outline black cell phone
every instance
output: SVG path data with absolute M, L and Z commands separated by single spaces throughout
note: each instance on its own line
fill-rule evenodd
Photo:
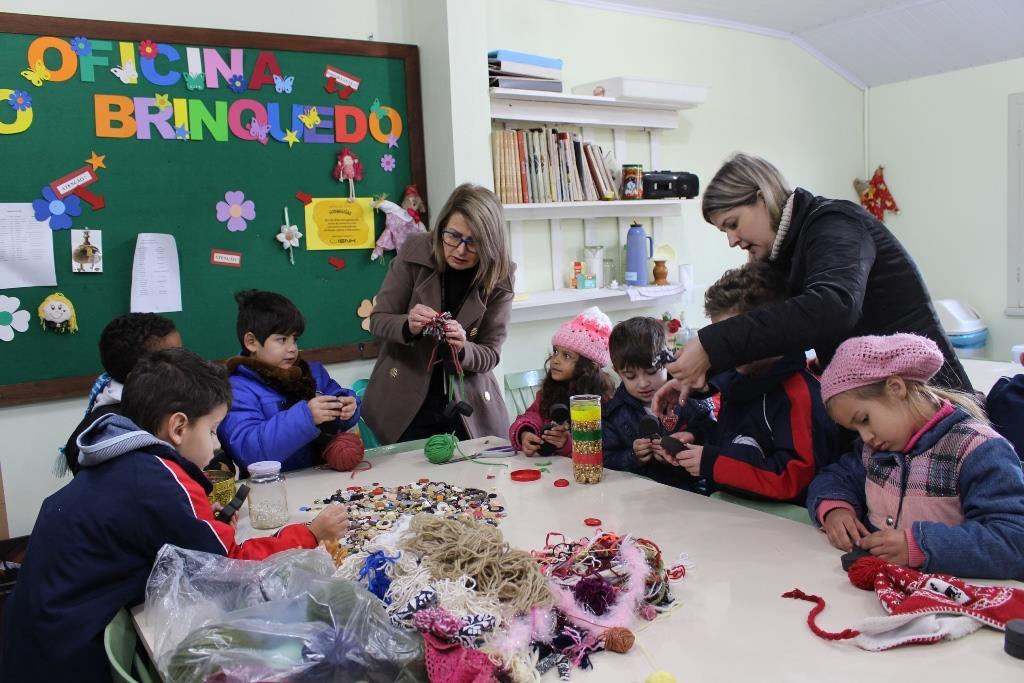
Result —
M 659 438 L 660 423 L 656 417 L 648 414 L 643 417 L 639 424 L 639 430 L 642 437 L 650 439 Z
M 568 407 L 564 404 L 560 403 L 556 403 L 549 408 L 550 420 L 544 427 L 545 431 L 553 428 L 558 425 L 568 422 L 570 418 Z M 545 441 L 539 448 L 537 455 L 543 457 L 549 457 L 554 454 L 556 449 L 553 445 Z
M 215 514 L 215 519 L 223 523 L 229 524 L 235 513 L 240 509 L 248 495 L 250 488 L 245 484 L 241 484 L 238 489 L 234 497 L 229 504 Z
M 844 571 L 849 571 L 850 568 L 855 562 L 863 557 L 872 555 L 868 551 L 858 547 L 854 547 L 854 549 L 849 552 L 845 553 L 841 556 L 841 564 Z

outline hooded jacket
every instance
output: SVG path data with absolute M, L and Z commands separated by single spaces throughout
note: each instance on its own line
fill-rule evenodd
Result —
M 853 202 L 818 197 L 801 188 L 796 188 L 790 226 L 783 236 L 776 265 L 786 270 L 791 297 L 781 303 L 766 305 L 700 329 L 699 337 L 712 365 L 710 376 L 748 362 L 813 348 L 822 367 L 826 366 L 843 340 L 856 336 L 913 333 L 935 340 L 946 360 L 934 381 L 944 387 L 970 391 L 972 386 L 941 326 L 925 283 L 913 259 L 887 227 Z
M 78 437 L 81 470 L 75 478 L 43 502 L 15 588 L 4 609 L 4 653 L 0 681 L 74 680 L 81 683 L 111 680 L 102 640 L 103 630 L 119 609 L 142 603 L 149 574 L 159 549 L 166 544 L 242 559 L 262 559 L 283 549 L 316 547 L 317 540 L 304 525 L 287 525 L 274 537 L 256 538 L 237 545 L 232 526 L 215 520 L 207 496 L 212 487 L 198 467 L 181 456 L 172 446 L 139 428 L 126 417 L 111 414 L 98 419 Z

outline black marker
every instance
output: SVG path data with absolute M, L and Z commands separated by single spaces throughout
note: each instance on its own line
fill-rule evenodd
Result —
M 215 519 L 223 523 L 230 524 L 231 519 L 240 508 L 244 502 L 250 490 L 246 484 L 241 484 L 238 489 L 234 497 L 227 506 L 225 506 L 215 514 Z

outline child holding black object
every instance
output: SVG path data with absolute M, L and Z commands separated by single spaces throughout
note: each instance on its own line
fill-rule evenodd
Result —
M 322 462 L 322 450 L 336 433 L 346 431 L 358 423 L 360 402 L 353 391 L 342 387 L 332 379 L 320 363 L 308 363 L 299 357 L 297 341 L 305 329 L 305 319 L 292 302 L 280 294 L 264 291 L 248 290 L 235 294 L 239 307 L 236 331 L 243 350 L 240 356 L 230 359 L 227 365 L 233 392 L 233 404 L 218 432 L 227 452 L 242 469 L 254 462 L 272 460 L 282 462 L 282 471 L 304 468 Z
M 110 666 L 103 647 L 103 631 L 119 609 L 141 603 L 152 564 L 164 543 L 240 559 L 262 559 L 280 550 L 315 547 L 320 540 L 337 539 L 348 530 L 344 506 L 330 505 L 308 525 L 287 525 L 274 536 L 236 543 L 233 525 L 217 521 L 207 497 L 212 487 L 201 471 L 218 447 L 216 428 L 231 402 L 231 390 L 223 370 L 183 348 L 153 352 L 138 361 L 123 389 L 123 415 L 104 415 L 79 436 L 82 469 L 73 480 L 42 503 L 17 584 L 5 607 L 5 632 L 0 681 L 74 680 L 79 683 L 110 680 Z
M 847 551 L 857 547 L 892 563 L 909 566 L 925 572 L 994 579 L 1024 579 L 1024 476 L 1016 451 L 990 426 L 973 396 L 929 385 L 942 366 L 945 358 L 934 341 L 916 334 L 856 337 L 841 344 L 822 376 L 822 392 L 831 417 L 860 436 L 856 449 L 817 475 L 808 492 L 808 506 L 813 519 L 823 527 L 832 546 Z
M 514 448 L 529 456 L 541 453 L 571 456 L 572 442 L 568 424 L 552 422 L 555 406 L 568 407 L 570 395 L 593 394 L 608 399 L 614 387 L 611 378 L 601 369 L 609 363 L 608 340 L 611 329 L 611 320 L 596 307 L 589 307 L 573 319 L 561 325 L 552 337 L 553 350 L 546 363 L 546 376 L 531 406 L 513 422 L 509 430 L 509 440 Z
M 798 352 L 745 364 L 711 378 L 708 393 L 718 392 L 721 402 L 715 433 L 699 445 L 691 445 L 678 453 L 673 461 L 694 476 L 703 476 L 711 487 L 755 498 L 804 504 L 807 488 L 819 470 L 838 459 L 837 428 L 824 410 L 818 380 L 807 370 L 804 352 Z M 785 300 L 787 292 L 783 275 L 767 262 L 750 262 L 742 267 L 728 271 L 705 292 L 705 313 L 716 322 Z M 695 441 L 684 433 L 679 440 Z
M 130 313 L 118 317 L 109 322 L 102 331 L 99 342 L 100 360 L 105 372 L 97 378 L 90 392 L 84 418 L 75 429 L 62 450 L 63 459 L 58 462 L 59 473 L 63 474 L 64 466 L 74 474 L 79 471 L 77 437 L 99 417 L 108 413 L 121 414 L 121 394 L 128 375 L 142 355 L 151 351 L 182 346 L 182 339 L 172 320 L 160 315 L 151 313 Z
M 604 463 L 607 468 L 639 473 L 661 483 L 696 492 L 704 493 L 703 480 L 653 457 L 656 451 L 663 448 L 661 441 L 673 432 L 687 431 L 694 438 L 703 439 L 715 424 L 710 401 L 688 400 L 686 406 L 678 406 L 664 424 L 652 415 L 650 407 L 653 396 L 669 378 L 664 366 L 667 343 L 664 327 L 659 321 L 649 317 L 633 317 L 614 326 L 609 339 L 609 348 L 612 365 L 622 381 L 610 401 L 604 404 L 602 412 Z

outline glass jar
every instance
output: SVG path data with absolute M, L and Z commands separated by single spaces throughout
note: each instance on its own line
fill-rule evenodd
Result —
M 599 483 L 603 476 L 603 456 L 601 414 L 601 396 L 586 394 L 570 396 L 570 414 L 573 440 L 572 453 L 573 470 L 575 481 L 580 484 Z
M 615 263 L 613 258 L 605 258 L 603 261 L 603 287 L 609 287 L 613 281 L 618 281 L 615 272 Z
M 284 476 L 280 473 L 281 463 L 274 461 L 260 461 L 248 466 L 250 476 L 248 501 L 250 521 L 253 529 L 273 529 L 283 526 L 289 520 L 289 515 Z

